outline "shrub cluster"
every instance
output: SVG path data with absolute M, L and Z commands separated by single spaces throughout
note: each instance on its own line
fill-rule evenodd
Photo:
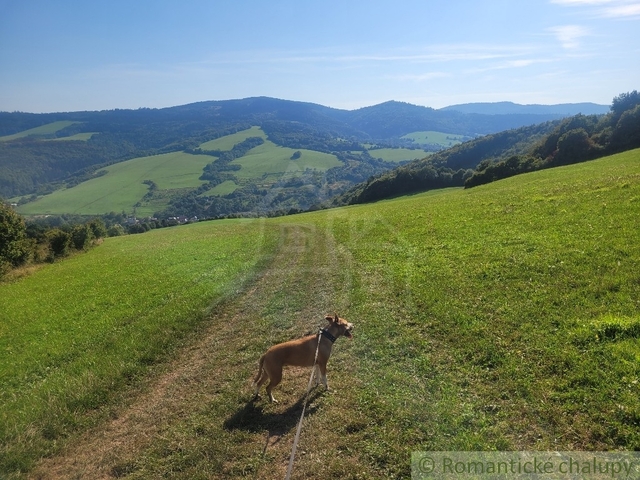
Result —
M 83 224 L 67 225 L 63 227 L 48 227 L 34 223 L 27 225 L 23 218 L 19 215 L 8 205 L 0 200 L 0 278 L 6 274 L 11 269 L 31 263 L 52 262 L 59 258 L 64 257 L 75 251 L 86 251 L 98 242 L 98 240 L 107 236 L 107 230 L 102 220 L 98 218 L 93 219 Z

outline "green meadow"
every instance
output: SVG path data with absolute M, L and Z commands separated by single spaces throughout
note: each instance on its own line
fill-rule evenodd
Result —
M 67 189 L 56 191 L 35 201 L 23 205 L 18 208 L 19 213 L 26 215 L 71 213 L 86 215 L 95 215 L 114 211 L 118 212 L 123 211 L 131 213 L 135 204 L 148 192 L 149 188 L 143 181 L 150 180 L 156 183 L 159 190 L 171 190 L 196 187 L 205 182 L 199 179 L 205 165 L 212 161 L 214 157 L 203 155 L 192 155 L 180 152 L 138 158 L 115 164 L 104 168 L 107 173 Z M 150 215 L 154 211 L 152 207 L 147 211 L 138 211 L 138 215 Z
M 31 136 L 42 136 L 51 135 L 62 129 L 74 124 L 79 123 L 75 121 L 58 121 L 30 129 L 14 134 L 0 137 L 0 141 L 8 141 L 20 138 Z
M 199 147 L 204 150 L 214 150 L 229 151 L 237 144 L 251 137 L 259 137 L 265 140 L 268 138 L 259 126 L 254 126 L 245 130 L 244 130 L 209 141 L 202 144 Z
M 96 132 L 88 132 L 84 133 L 80 133 L 72 135 L 66 137 L 62 137 L 53 139 L 46 139 L 49 141 L 87 141 L 94 135 L 98 133 Z
M 394 162 L 409 161 L 424 158 L 430 154 L 422 150 L 415 150 L 403 148 L 383 148 L 379 149 L 373 149 L 369 150 L 369 154 L 374 158 L 379 158 L 385 161 Z
M 232 164 L 241 166 L 241 170 L 234 172 L 240 182 L 261 179 L 268 179 L 267 183 L 273 182 L 284 176 L 294 176 L 308 169 L 325 171 L 333 167 L 339 166 L 341 162 L 333 155 L 306 149 L 298 150 L 279 146 L 268 140 L 266 135 L 260 127 L 255 126 L 248 129 L 201 144 L 200 148 L 204 150 L 219 150 L 226 151 L 231 150 L 233 146 L 251 137 L 259 137 L 265 140 L 263 144 L 253 148 L 242 157 L 235 159 Z M 229 193 L 235 189 L 231 182 L 226 182 L 212 190 L 212 194 L 221 195 Z M 290 159 L 297 150 L 301 153 L 300 157 L 294 160 Z
M 400 138 L 409 139 L 418 144 L 435 144 L 440 145 L 445 148 L 447 148 L 463 142 L 466 137 L 462 135 L 452 134 L 434 131 L 421 131 L 409 133 Z
M 67 189 L 59 190 L 18 207 L 19 214 L 28 215 L 64 214 L 97 215 L 114 211 L 147 216 L 165 208 L 176 191 L 196 188 L 206 182 L 199 179 L 205 166 L 217 158 L 209 155 L 194 155 L 181 152 L 137 158 L 103 168 L 104 174 Z M 263 183 L 274 183 L 282 177 L 296 176 L 308 169 L 325 171 L 342 163 L 333 155 L 302 149 L 300 158 L 292 160 L 295 149 L 277 146 L 271 141 L 266 140 L 263 144 L 252 149 L 244 156 L 231 162 L 242 167 L 233 173 L 240 183 L 259 181 Z M 266 139 L 266 134 L 258 127 L 252 128 L 216 139 L 199 145 L 204 150 L 231 150 L 233 146 L 250 137 L 258 136 Z M 235 182 L 230 181 L 216 187 L 208 195 L 224 195 L 233 192 L 239 185 Z M 149 180 L 158 186 L 151 201 L 142 201 L 150 187 L 143 182 Z
M 209 222 L 108 240 L 89 252 L 42 268 L 14 282 L 0 284 L 0 477 L 21 478 L 23 472 L 65 471 L 69 476 L 106 472 L 121 478 L 282 478 L 288 460 L 310 370 L 289 369 L 274 394 L 281 403 L 251 402 L 250 379 L 255 375 L 258 358 L 270 345 L 317 330 L 325 313 L 337 312 L 356 325 L 354 340 L 337 339 L 329 366 L 330 393 L 312 392 L 294 468 L 295 478 L 409 478 L 411 451 L 494 450 L 640 450 L 640 149 L 599 160 L 522 175 L 472 189 L 446 189 L 369 204 L 265 220 Z
M 235 173 L 238 180 L 245 180 L 270 177 L 273 181 L 285 176 L 295 176 L 309 169 L 324 171 L 342 164 L 335 155 L 304 149 L 299 150 L 278 146 L 272 142 L 267 140 L 263 144 L 253 148 L 244 156 L 234 160 L 232 164 L 240 165 L 241 169 Z M 296 151 L 301 151 L 301 156 L 294 160 L 290 159 Z

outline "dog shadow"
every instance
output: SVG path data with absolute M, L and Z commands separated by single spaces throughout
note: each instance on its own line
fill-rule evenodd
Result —
M 302 413 L 304 402 L 307 401 L 307 406 L 305 412 L 305 417 L 314 414 L 319 406 L 313 402 L 324 393 L 320 388 L 316 388 L 309 393 L 308 400 L 305 394 L 295 403 L 282 412 L 265 412 L 265 404 L 257 400 L 253 399 L 248 402 L 224 422 L 224 428 L 228 430 L 234 430 L 238 429 L 254 433 L 262 432 L 267 430 L 270 436 L 276 435 L 281 436 L 296 426 Z

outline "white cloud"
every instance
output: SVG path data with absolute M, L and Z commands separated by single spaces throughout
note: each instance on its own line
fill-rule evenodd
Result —
M 629 4 L 624 4 L 613 6 L 603 9 L 603 14 L 608 17 L 615 17 L 619 18 L 623 17 L 627 18 L 632 17 L 640 17 L 640 3 L 631 3 Z
M 616 2 L 616 0 L 551 0 L 551 3 L 565 5 L 576 6 L 595 5 L 599 5 Z
M 640 17 L 640 3 L 636 0 L 550 0 L 551 3 L 568 6 L 587 7 L 592 7 L 592 12 L 598 16 L 602 17 L 617 18 L 629 18 Z
M 432 80 L 440 78 L 450 77 L 452 75 L 450 73 L 440 72 L 429 72 L 421 74 L 408 74 L 392 75 L 388 75 L 385 77 L 393 80 L 404 81 L 423 82 Z
M 589 30 L 583 26 L 577 25 L 565 25 L 550 28 L 549 30 L 553 33 L 561 44 L 566 49 L 577 49 L 580 45 L 579 40 L 583 37 L 589 35 Z

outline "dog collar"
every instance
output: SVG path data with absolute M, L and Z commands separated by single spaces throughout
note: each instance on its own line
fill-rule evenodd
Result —
M 325 337 L 333 343 L 336 341 L 336 337 L 334 336 L 326 330 L 325 329 L 321 329 L 319 333 L 323 336 Z

